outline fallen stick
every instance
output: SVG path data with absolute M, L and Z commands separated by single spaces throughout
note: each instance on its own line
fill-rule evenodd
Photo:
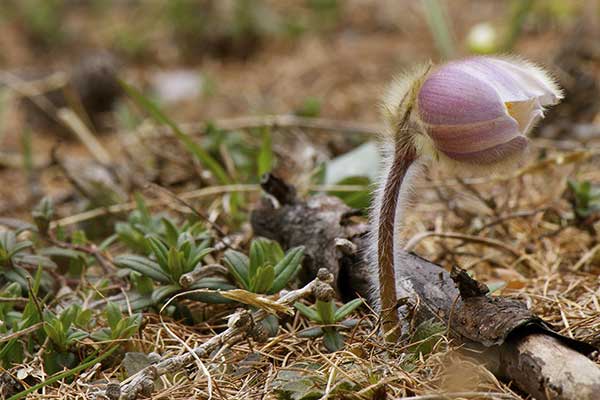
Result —
M 176 356 L 167 358 L 145 368 L 138 372 L 119 384 L 109 384 L 104 391 L 94 394 L 96 398 L 103 398 L 127 400 L 137 399 L 141 395 L 147 396 L 151 394 L 154 388 L 154 383 L 160 376 L 177 372 L 182 370 L 195 362 L 196 358 L 206 358 L 215 350 L 224 345 L 233 345 L 257 334 L 256 323 L 266 318 L 269 314 L 266 310 L 260 309 L 252 313 L 246 310 L 234 314 L 230 317 L 227 329 L 189 352 Z M 278 306 L 291 307 L 296 301 L 313 293 L 319 286 L 331 284 L 333 277 L 327 270 L 321 269 L 316 278 L 302 288 L 288 292 L 276 301 Z
M 546 324 L 528 310 L 522 302 L 501 297 L 487 296 L 487 287 L 473 280 L 463 270 L 455 269 L 452 275 L 442 267 L 410 253 L 398 252 L 395 264 L 403 266 L 396 273 L 396 287 L 399 303 L 398 312 L 403 333 L 409 332 L 411 324 L 433 319 L 441 321 L 448 327 L 449 335 L 458 344 L 481 351 L 483 359 L 498 376 L 513 382 L 520 388 L 538 399 L 583 400 L 597 399 L 600 392 L 600 368 L 584 355 L 596 350 L 592 346 L 557 334 Z M 262 183 L 263 189 L 277 201 L 265 197 L 252 213 L 251 220 L 255 234 L 279 241 L 285 247 L 305 245 L 305 274 L 307 278 L 314 274 L 316 266 L 328 268 L 336 278 L 334 284 L 343 297 L 348 297 L 357 292 L 371 301 L 378 296 L 372 293 L 372 273 L 365 256 L 368 245 L 368 225 L 351 221 L 352 210 L 337 198 L 323 195 L 314 196 L 306 201 L 297 199 L 294 188 L 274 176 L 267 176 Z M 349 242 L 355 245 L 338 248 L 336 244 Z

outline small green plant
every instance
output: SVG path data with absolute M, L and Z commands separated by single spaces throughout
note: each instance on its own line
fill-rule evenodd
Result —
M 11 267 L 18 263 L 27 254 L 26 250 L 33 247 L 33 243 L 29 240 L 17 241 L 16 234 L 12 231 L 4 231 L 0 233 L 0 265 L 4 267 Z
M 115 230 L 118 240 L 134 251 L 144 253 L 150 253 L 151 249 L 146 238 L 147 234 L 157 234 L 161 236 L 165 233 L 163 218 L 167 220 L 167 217 L 159 214 L 154 216 L 148 208 L 143 198 L 138 193 L 135 195 L 136 209 L 129 214 L 126 222 L 117 222 L 115 225 Z
M 304 247 L 294 247 L 285 254 L 277 242 L 262 238 L 258 238 L 252 241 L 250 249 L 250 258 L 240 252 L 233 250 L 225 251 L 224 261 L 239 286 L 248 291 L 261 294 L 274 294 L 285 288 L 294 277 L 300 269 L 304 252 Z
M 17 322 L 21 320 L 22 314 L 14 309 L 15 302 L 8 301 L 8 299 L 17 298 L 22 296 L 22 289 L 20 285 L 14 281 L 4 286 L 0 291 L 0 297 L 1 297 L 7 300 L 0 303 L 0 322 L 0 334 L 6 334 L 13 326 Z
M 107 321 L 108 327 L 102 328 L 92 333 L 91 336 L 94 340 L 101 341 L 111 341 L 121 339 L 126 339 L 130 337 L 138 331 L 141 325 L 142 317 L 141 313 L 134 314 L 130 316 L 123 318 L 120 307 L 116 303 L 108 302 L 105 309 L 104 314 Z
M 135 255 L 128 255 L 118 256 L 115 260 L 116 265 L 133 270 L 150 277 L 162 283 L 171 284 L 178 284 L 181 275 L 192 271 L 213 249 L 209 247 L 210 239 L 203 230 L 201 234 L 197 234 L 197 228 L 202 228 L 199 224 L 180 231 L 167 220 L 163 218 L 162 222 L 169 231 L 161 237 L 155 234 L 147 234 L 144 238 L 146 247 L 150 249 L 149 258 Z
M 118 267 L 130 270 L 130 278 L 136 291 L 133 295 L 132 308 L 136 310 L 157 304 L 167 297 L 185 289 L 199 289 L 204 288 L 226 290 L 234 288 L 224 278 L 216 277 L 206 277 L 189 284 L 182 285 L 182 277 L 187 274 L 200 272 L 204 268 L 203 259 L 214 250 L 210 246 L 211 239 L 200 223 L 185 222 L 180 228 L 167 218 L 161 218 L 162 229 L 157 229 L 159 233 L 150 233 L 139 239 L 138 244 L 140 248 L 149 249 L 142 255 L 127 254 L 116 257 L 114 261 Z M 203 293 L 192 294 L 186 297 L 201 301 L 215 303 L 228 301 L 219 295 Z
M 46 236 L 51 222 L 54 216 L 54 206 L 51 198 L 46 196 L 34 207 L 31 214 L 34 222 L 40 234 Z
M 8 281 L 19 283 L 24 290 L 27 290 L 28 286 L 27 280 L 30 275 L 25 266 L 35 267 L 40 266 L 48 268 L 56 268 L 56 264 L 46 257 L 32 253 L 33 246 L 33 242 L 26 240 L 18 240 L 16 232 L 10 230 L 0 231 L 0 277 Z M 44 275 L 44 286 L 48 287 L 51 280 L 46 272 Z
M 79 304 L 72 304 L 57 315 L 50 311 L 44 311 L 44 321 L 43 330 L 50 342 L 48 348 L 44 353 L 44 360 L 46 369 L 51 373 L 57 372 L 65 368 L 71 368 L 77 365 L 78 361 L 77 357 L 73 350 L 76 343 L 89 335 L 81 327 L 86 327 L 92 317 L 92 313 L 90 309 L 83 310 Z
M 594 213 L 600 211 L 600 188 L 592 186 L 592 184 L 588 181 L 578 182 L 580 181 L 568 180 L 568 187 L 570 191 L 570 199 L 573 210 L 577 219 L 581 220 L 585 219 Z
M 15 309 L 15 303 L 11 302 L 4 303 L 0 309 L 0 316 L 3 322 L 0 326 L 0 333 L 8 335 L 30 328 L 42 321 L 42 316 L 37 307 L 35 299 L 39 291 L 42 278 L 42 268 L 38 268 L 32 283 L 29 293 L 29 299 L 21 312 Z M 34 354 L 35 339 L 39 339 L 44 340 L 43 336 L 30 339 L 21 340 L 16 337 L 0 344 L 0 365 L 6 368 L 10 368 L 14 363 L 22 363 L 27 354 Z M 14 282 L 6 286 L 2 293 L 7 297 L 13 298 L 25 291 L 19 283 Z
M 334 290 L 328 285 L 323 285 L 315 294 L 317 299 L 314 307 L 309 307 L 297 301 L 294 305 L 304 316 L 321 325 L 321 326 L 308 329 L 302 332 L 300 336 L 307 337 L 323 337 L 323 342 L 328 351 L 334 352 L 344 347 L 344 337 L 340 334 L 339 330 L 355 325 L 355 320 L 346 320 L 344 319 L 364 302 L 360 298 L 352 300 L 338 308 L 335 304 L 334 299 Z
M 44 312 L 44 330 L 54 345 L 61 351 L 65 351 L 75 342 L 87 336 L 87 333 L 80 328 L 86 327 L 91 319 L 93 313 L 88 309 L 82 309 L 81 305 L 75 303 L 66 308 L 58 315 L 50 311 Z

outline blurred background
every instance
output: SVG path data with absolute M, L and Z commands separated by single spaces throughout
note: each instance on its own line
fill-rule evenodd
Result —
M 74 212 L 125 202 L 133 191 L 149 180 L 179 192 L 216 184 L 257 183 L 261 173 L 272 168 L 297 184 L 369 184 L 378 162 L 372 146 L 362 146 L 378 128 L 378 102 L 387 83 L 404 68 L 415 63 L 444 60 L 472 54 L 516 53 L 547 66 L 567 90 L 566 102 L 554 109 L 537 134 L 552 140 L 589 141 L 600 135 L 599 120 L 600 35 L 598 28 L 600 8 L 596 0 L 168 0 L 0 0 L 0 216 L 28 215 L 29 207 L 50 193 L 64 216 Z M 198 156 L 165 129 L 164 115 L 188 134 L 225 170 L 226 176 L 198 161 Z M 334 130 L 320 125 L 307 130 L 295 122 L 285 126 L 261 123 L 266 115 L 289 115 L 334 123 Z M 359 145 L 349 164 L 362 166 L 363 170 L 348 172 L 348 161 L 331 162 Z M 341 193 L 351 205 L 366 206 L 366 193 L 353 192 L 351 198 Z M 136 88 L 142 98 L 134 99 L 123 91 L 119 79 Z M 160 116 L 149 110 L 146 100 L 162 110 Z

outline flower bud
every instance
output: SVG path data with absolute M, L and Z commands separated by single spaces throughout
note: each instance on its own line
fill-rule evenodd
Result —
M 513 156 L 519 156 L 528 146 L 527 134 L 538 120 L 543 117 L 544 106 L 557 104 L 562 97 L 562 92 L 546 72 L 530 64 L 519 60 L 488 57 L 474 57 L 467 59 L 448 63 L 433 70 L 426 75 L 418 92 L 416 102 L 418 116 L 424 132 L 432 140 L 434 149 L 451 159 L 464 162 L 480 164 L 492 164 Z

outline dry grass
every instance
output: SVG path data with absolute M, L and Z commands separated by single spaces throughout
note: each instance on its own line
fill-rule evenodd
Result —
M 411 218 L 413 231 L 457 232 L 465 236 L 493 239 L 513 248 L 517 254 L 482 242 L 434 237 L 425 238 L 417 246 L 417 252 L 446 266 L 455 262 L 472 271 L 477 278 L 488 283 L 502 281 L 507 284 L 500 294 L 525 300 L 537 314 L 567 336 L 598 344 L 600 335 L 600 298 L 598 245 L 595 230 L 573 225 L 571 208 L 564 195 L 567 176 L 599 180 L 596 156 L 565 164 L 545 163 L 543 168 L 529 168 L 521 175 L 507 179 L 489 178 L 468 180 L 463 184 L 439 178 L 424 184 L 423 197 L 428 201 L 420 202 Z M 212 387 L 212 397 L 218 399 L 262 399 L 277 398 L 277 376 L 284 371 L 304 372 L 326 398 L 378 399 L 385 394 L 394 399 L 412 396 L 423 399 L 433 399 L 435 393 L 448 393 L 444 398 L 463 399 L 505 398 L 522 399 L 512 386 L 498 381 L 490 371 L 473 361 L 442 336 L 429 355 L 413 356 L 409 348 L 388 348 L 376 334 L 377 321 L 374 315 L 363 312 L 360 324 L 347 334 L 347 347 L 338 353 L 327 354 L 320 340 L 299 338 L 297 333 L 308 327 L 308 323 L 298 315 L 283 322 L 279 335 L 264 343 L 244 342 L 219 352 L 216 358 L 204 360 L 210 377 L 193 367 L 171 376 L 162 377 L 152 398 L 208 398 L 208 380 Z M 147 314 L 147 324 L 140 335 L 127 346 L 130 351 L 156 352 L 164 356 L 178 355 L 186 351 L 180 343 L 168 334 L 167 327 L 192 348 L 206 341 L 223 327 L 223 321 L 213 319 L 192 328 L 172 321 L 162 325 L 154 314 Z M 44 396 L 69 399 L 79 398 L 99 381 L 124 378 L 123 371 L 118 368 L 96 368 L 94 372 L 69 384 L 47 388 Z M 348 381 L 351 391 L 340 389 Z M 565 153 L 550 151 L 552 157 Z

